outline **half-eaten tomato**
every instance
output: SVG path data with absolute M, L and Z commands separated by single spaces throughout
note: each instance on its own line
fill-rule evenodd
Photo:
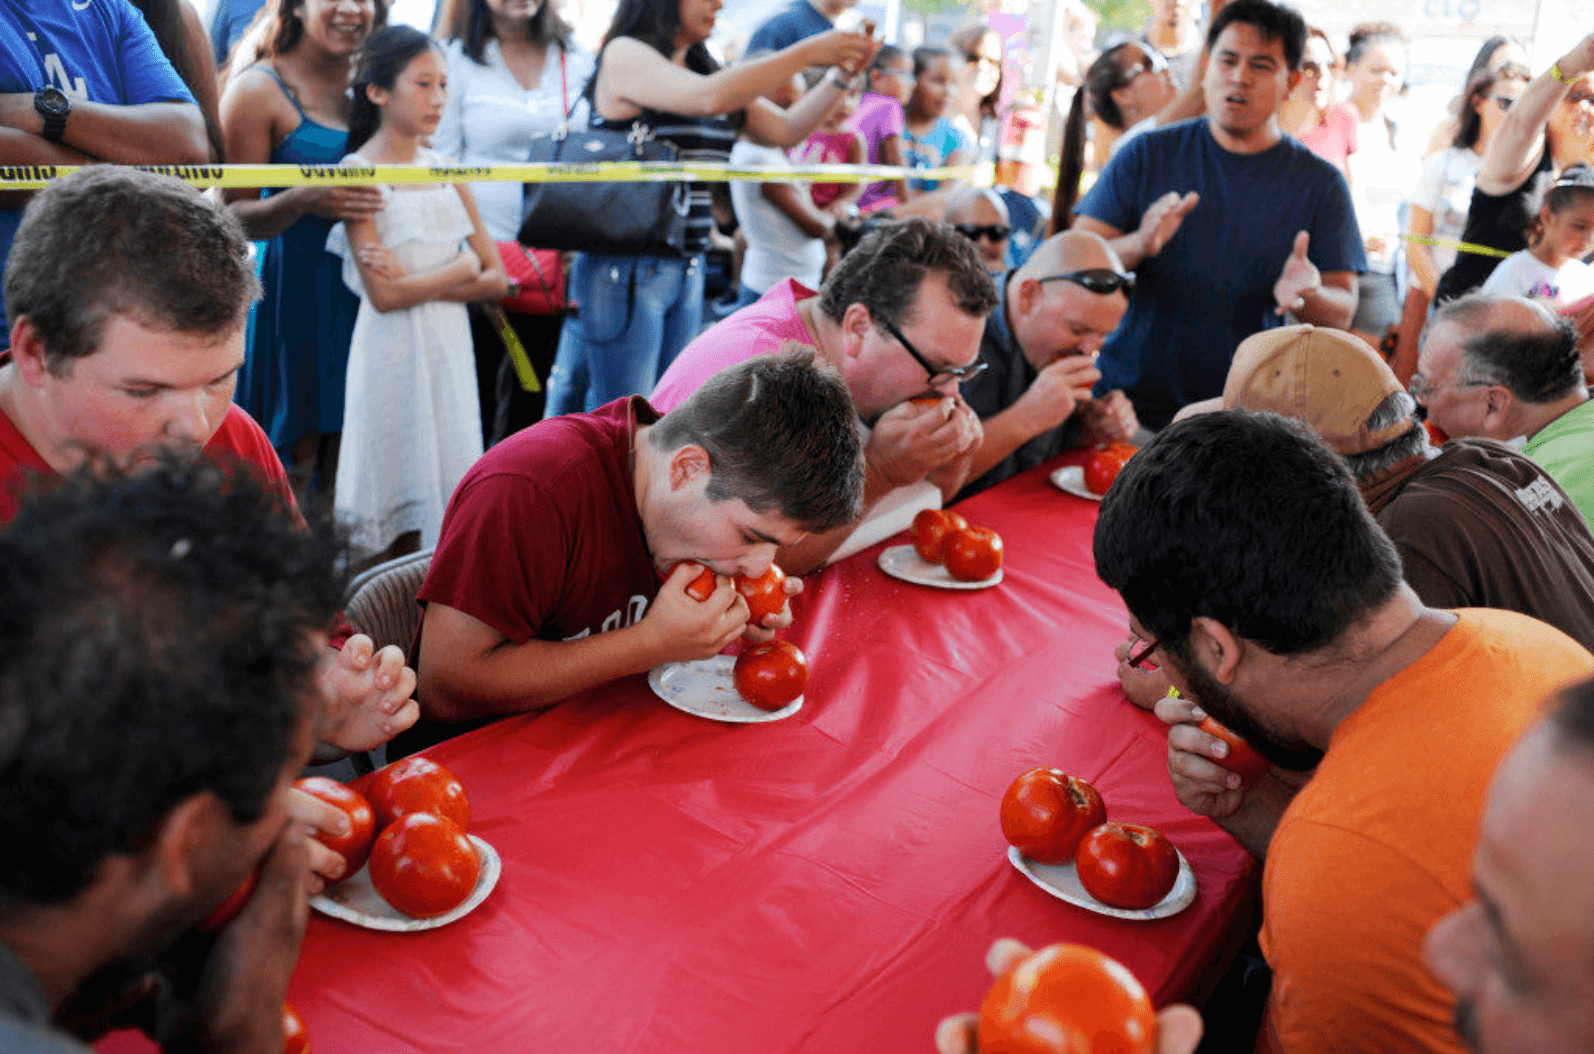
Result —
M 1040 863 L 1061 864 L 1073 859 L 1078 843 L 1088 831 L 1106 821 L 1106 811 L 1102 797 L 1091 784 L 1053 768 L 1039 767 L 1023 772 L 1010 786 L 1001 803 L 1000 822 L 1004 837 L 1026 857 Z
M 753 579 L 739 574 L 733 579 L 735 588 L 746 600 L 749 610 L 749 620 L 753 625 L 762 626 L 764 618 L 778 615 L 785 609 L 787 598 L 784 585 L 786 576 L 778 565 L 771 563 L 764 574 Z
M 1271 763 L 1244 739 L 1209 716 L 1198 725 L 1202 731 L 1225 742 L 1230 749 L 1224 758 L 1213 758 L 1214 763 L 1239 775 L 1245 780 L 1253 779 L 1272 771 Z

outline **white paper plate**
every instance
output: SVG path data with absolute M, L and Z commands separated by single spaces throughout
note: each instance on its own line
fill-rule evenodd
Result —
M 955 579 L 944 566 L 930 563 L 920 558 L 911 544 L 890 547 L 882 551 L 878 558 L 878 566 L 888 575 L 912 583 L 954 590 L 975 590 L 993 587 L 1003 581 L 1004 569 L 999 568 L 991 577 L 973 582 Z
M 1049 478 L 1054 485 L 1067 493 L 1093 501 L 1100 502 L 1103 496 L 1090 491 L 1084 484 L 1082 466 L 1074 465 L 1060 468 L 1054 471 Z
M 1127 920 L 1155 920 L 1175 915 L 1189 906 L 1195 898 L 1197 887 L 1193 871 L 1185 858 L 1179 852 L 1179 874 L 1171 891 L 1162 901 L 1150 908 L 1135 910 L 1111 907 L 1095 899 L 1081 885 L 1074 862 L 1058 865 L 1038 863 L 1023 856 L 1016 847 L 1009 846 L 1007 857 L 1012 866 L 1039 887 L 1057 898 L 1099 914 Z
M 393 932 L 412 932 L 433 929 L 449 924 L 468 914 L 481 904 L 497 884 L 501 871 L 500 857 L 491 845 L 475 835 L 467 835 L 475 848 L 481 865 L 475 889 L 465 901 L 446 914 L 428 919 L 418 919 L 402 914 L 384 900 L 370 882 L 368 865 L 348 879 L 330 887 L 310 900 L 310 906 L 325 914 L 369 929 Z
M 745 701 L 735 687 L 733 672 L 735 657 L 722 655 L 705 660 L 665 663 L 650 670 L 648 677 L 649 685 L 658 696 L 677 709 L 714 720 L 733 723 L 761 723 L 783 719 L 797 712 L 805 702 L 802 696 L 777 711 L 762 710 Z

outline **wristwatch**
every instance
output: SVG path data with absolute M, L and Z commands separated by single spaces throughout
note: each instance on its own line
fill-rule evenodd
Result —
M 53 86 L 45 86 L 37 90 L 34 96 L 34 109 L 44 118 L 43 138 L 52 143 L 60 143 L 63 138 L 66 124 L 72 108 L 71 99 L 63 91 Z

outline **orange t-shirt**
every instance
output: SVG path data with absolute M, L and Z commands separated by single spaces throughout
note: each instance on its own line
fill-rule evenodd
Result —
M 1262 949 L 1275 974 L 1258 1048 L 1282 1054 L 1331 1052 L 1463 1052 L 1451 1024 L 1452 998 L 1421 962 L 1421 943 L 1430 926 L 1471 897 L 1470 861 L 1490 780 L 1499 761 L 1537 716 L 1541 705 L 1556 688 L 1594 673 L 1594 656 L 1561 631 L 1518 613 L 1463 608 L 1459 621 L 1426 655 L 1378 687 L 1336 730 L 1318 772 L 1286 810 L 1271 841 L 1264 871 Z

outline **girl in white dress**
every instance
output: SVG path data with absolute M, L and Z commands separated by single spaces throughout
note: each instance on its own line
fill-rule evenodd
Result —
M 351 530 L 353 547 L 363 556 L 389 557 L 435 544 L 445 507 L 455 485 L 482 451 L 479 405 L 466 302 L 503 298 L 508 284 L 496 249 L 466 185 L 418 184 L 380 187 L 385 205 L 372 219 L 339 224 L 328 238 L 327 249 L 344 257 L 344 281 L 363 296 L 350 348 L 343 441 L 335 497 L 336 512 Z M 362 50 L 353 87 L 348 166 L 398 164 L 445 165 L 448 161 L 420 144 L 437 128 L 446 98 L 446 63 L 435 42 L 411 27 L 391 26 L 375 32 Z

